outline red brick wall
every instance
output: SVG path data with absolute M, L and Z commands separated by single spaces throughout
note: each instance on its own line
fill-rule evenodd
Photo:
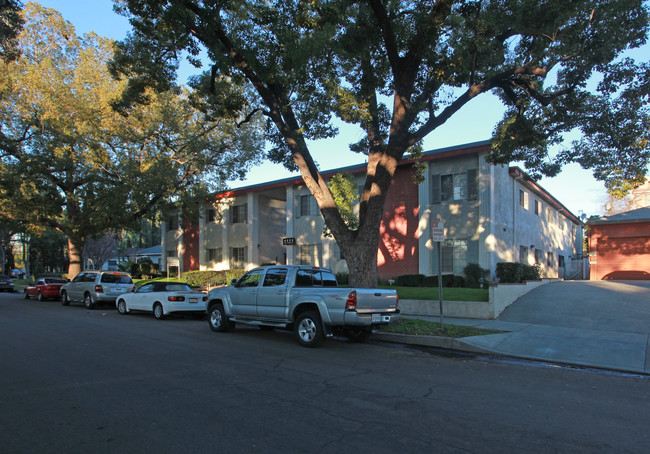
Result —
M 623 280 L 650 279 L 650 222 L 641 222 L 639 223 L 591 225 L 589 229 L 589 251 L 597 255 L 590 257 L 590 279 L 595 280 Z
M 418 191 L 418 185 L 412 182 L 412 178 L 415 172 L 412 166 L 402 166 L 396 171 L 393 181 L 388 193 L 384 209 L 384 216 L 380 228 L 380 241 L 378 253 L 378 272 L 380 277 L 384 279 L 394 278 L 399 275 L 408 274 L 417 274 L 419 266 L 419 244 L 418 221 L 419 214 Z

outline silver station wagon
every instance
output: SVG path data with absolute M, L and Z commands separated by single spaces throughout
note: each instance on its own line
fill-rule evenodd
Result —
M 133 291 L 134 285 L 131 276 L 127 273 L 115 271 L 84 271 L 76 276 L 72 281 L 62 286 L 60 292 L 62 304 L 66 306 L 73 302 L 83 302 L 87 309 L 94 309 L 97 304 L 104 303 L 110 303 L 114 304 L 119 295 Z

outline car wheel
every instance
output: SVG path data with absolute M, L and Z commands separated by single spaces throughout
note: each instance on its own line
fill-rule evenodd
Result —
M 321 343 L 324 338 L 324 331 L 321 319 L 318 312 L 308 311 L 300 314 L 297 318 L 295 324 L 295 333 L 298 341 L 302 346 L 309 347 L 315 347 Z
M 67 293 L 68 292 L 64 291 L 61 293 L 61 297 L 62 305 L 67 306 L 70 304 L 70 299 L 69 301 Z
M 208 322 L 211 329 L 216 332 L 224 332 L 228 330 L 230 326 L 224 309 L 221 304 L 214 304 L 209 308 L 208 317 Z
M 125 315 L 128 313 L 125 301 L 122 299 L 120 299 L 117 304 L 117 309 L 120 314 Z
M 153 308 L 153 313 L 154 317 L 158 320 L 162 320 L 164 317 L 164 313 L 162 305 L 160 303 L 156 303 Z
M 41 292 L 39 291 L 37 295 L 38 302 L 39 301 L 41 302 L 44 301 L 44 298 Z
M 95 308 L 96 304 L 92 297 L 90 293 L 86 293 L 84 297 L 84 304 L 87 309 L 91 310 Z
M 24 299 L 29 299 L 29 295 L 28 295 L 26 290 L 24 290 Z
M 346 330 L 345 333 L 346 337 L 352 342 L 358 343 L 359 342 L 364 342 L 368 340 L 372 333 L 372 331 L 368 329 L 364 329 L 354 329 Z

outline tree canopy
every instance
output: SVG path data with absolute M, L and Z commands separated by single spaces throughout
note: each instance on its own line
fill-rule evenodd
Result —
M 194 80 L 195 95 L 205 100 L 206 105 L 221 106 L 224 100 L 215 95 L 215 86 L 224 81 L 248 82 L 258 96 L 240 98 L 234 106 L 249 112 L 262 112 L 268 121 L 267 138 L 273 145 L 268 158 L 299 169 L 347 260 L 353 284 L 369 286 L 376 282 L 376 254 L 384 203 L 395 169 L 405 153 L 475 98 L 490 91 L 499 95 L 507 111 L 495 127 L 491 157 L 493 164 L 522 160 L 531 176 L 556 175 L 567 162 L 578 162 L 612 185 L 640 178 L 646 173 L 650 156 L 647 140 L 648 65 L 620 59 L 623 51 L 646 43 L 649 13 L 641 0 L 493 0 L 368 0 L 351 2 L 339 0 L 188 0 L 181 2 L 150 0 L 125 0 L 118 3 L 118 10 L 129 17 L 134 30 L 119 45 L 112 71 L 125 73 L 131 78 L 122 103 L 141 101 L 145 86 L 164 91 L 173 87 L 178 60 L 185 54 L 198 68 L 207 60 L 207 69 Z M 360 127 L 364 136 L 349 149 L 367 155 L 367 177 L 361 197 L 358 227 L 349 228 L 308 149 L 307 140 L 329 137 L 337 133 L 331 121 L 334 116 Z M 580 131 L 585 137 L 553 155 L 549 152 L 568 132 Z
M 149 215 L 184 197 L 195 197 L 221 187 L 225 180 L 241 176 L 257 161 L 262 138 L 254 121 L 237 128 L 233 115 L 214 111 L 209 117 L 193 103 L 189 94 L 180 89 L 150 95 L 151 103 L 117 113 L 111 105 L 126 85 L 114 80 L 108 72 L 107 63 L 113 56 L 113 42 L 93 34 L 78 38 L 73 27 L 55 11 L 29 2 L 24 11 L 25 27 L 18 37 L 19 58 L 0 64 L 0 126 L 4 139 L 0 147 L 0 210 L 5 218 L 36 228 L 51 227 L 68 236 L 73 276 L 78 271 L 80 251 L 85 238 L 128 226 L 140 217 Z M 235 95 L 241 90 L 232 84 L 229 91 Z

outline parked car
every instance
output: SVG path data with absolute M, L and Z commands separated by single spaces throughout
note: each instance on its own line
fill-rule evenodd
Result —
M 148 283 L 143 285 L 134 292 L 121 295 L 118 298 L 116 304 L 117 309 L 120 314 L 126 314 L 132 311 L 143 311 L 152 312 L 155 318 L 160 320 L 170 313 L 193 313 L 202 317 L 206 307 L 207 295 L 203 293 L 193 291 L 190 286 L 184 283 L 157 281 Z
M 14 292 L 14 283 L 12 279 L 8 276 L 6 275 L 0 275 L 0 291 Z
M 306 266 L 288 265 L 259 267 L 249 271 L 237 281 L 233 280 L 231 286 L 212 289 L 208 295 L 207 313 L 210 329 L 219 332 L 226 331 L 238 323 L 268 328 L 276 327 L 293 329 L 298 342 L 305 347 L 316 347 L 325 337 L 339 333 L 354 341 L 363 341 L 370 336 L 374 328 L 397 321 L 399 317 L 398 298 L 395 290 L 358 288 L 339 288 L 334 274 L 328 269 Z
M 83 302 L 87 309 L 94 309 L 97 304 L 104 303 L 110 303 L 114 304 L 118 296 L 125 293 L 130 292 L 135 288 L 131 277 L 128 273 L 112 271 L 84 271 L 76 276 L 72 281 L 63 285 L 60 290 L 62 304 L 66 306 L 73 302 Z
M 10 277 L 16 279 L 24 279 L 26 272 L 26 270 L 24 269 L 13 269 L 10 274 Z
M 24 298 L 28 299 L 31 297 L 35 297 L 40 301 L 47 299 L 58 299 L 60 296 L 60 290 L 63 285 L 68 282 L 65 278 L 47 277 L 45 278 L 41 278 L 37 280 L 32 284 L 27 285 L 24 290 Z

